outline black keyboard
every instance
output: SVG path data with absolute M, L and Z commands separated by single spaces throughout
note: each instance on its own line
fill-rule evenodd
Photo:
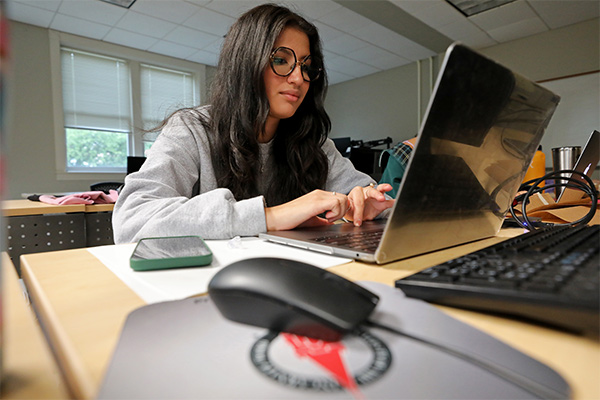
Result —
M 414 275 L 395 281 L 396 287 L 401 289 L 408 296 L 439 304 L 509 315 L 535 321 L 576 332 L 590 332 L 597 336 L 600 328 L 600 231 L 598 225 L 570 227 L 557 225 L 530 232 L 472 253 L 429 268 Z

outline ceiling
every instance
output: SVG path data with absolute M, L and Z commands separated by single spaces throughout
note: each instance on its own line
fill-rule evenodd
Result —
M 285 0 L 276 2 L 288 6 L 302 14 L 319 28 L 325 53 L 325 61 L 331 85 L 414 62 L 443 52 L 452 41 L 460 41 L 476 49 L 483 48 L 559 28 L 586 20 L 600 17 L 600 0 L 518 0 L 467 18 L 445 0 Z M 7 0 L 7 15 L 12 20 L 178 58 L 215 66 L 222 41 L 229 27 L 241 13 L 266 1 L 252 0 L 138 0 L 128 9 L 98 0 Z

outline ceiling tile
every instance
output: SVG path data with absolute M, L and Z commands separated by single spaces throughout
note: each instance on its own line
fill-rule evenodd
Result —
M 413 14 L 421 11 L 443 1 L 444 0 L 389 0 L 389 1 L 405 11 L 411 14 Z
M 200 6 L 180 0 L 171 0 L 167 1 L 163 0 L 137 0 L 130 8 L 130 10 L 143 14 L 155 17 L 179 24 L 184 21 L 196 12 Z
M 63 0 L 58 10 L 58 13 L 106 25 L 112 26 L 118 22 L 127 12 L 127 9 L 101 1 L 95 0 Z
M 352 34 L 370 43 L 387 50 L 401 57 L 407 58 L 406 53 L 410 46 L 414 44 L 413 42 L 393 31 L 380 25 L 374 23 L 364 26 L 363 28 L 355 30 Z M 427 51 L 424 47 L 422 51 Z
M 213 0 L 183 0 L 186 2 L 200 6 L 204 6 L 211 2 Z
M 594 18 L 600 17 L 600 1 L 596 0 L 569 0 L 569 12 L 565 12 L 565 8 L 564 1 L 548 0 L 529 0 L 529 4 L 549 27 L 553 29 L 558 28 Z
M 317 28 L 319 32 L 320 37 L 323 42 L 325 41 L 334 39 L 344 35 L 344 32 L 324 24 L 318 21 L 313 21 L 313 23 Z
M 527 20 L 523 20 L 488 31 L 488 33 L 491 37 L 499 42 L 505 42 L 517 39 L 523 37 L 543 32 L 548 30 L 547 26 L 537 17 Z
M 112 28 L 104 38 L 104 41 L 129 47 L 144 50 L 146 50 L 155 44 L 159 39 L 124 30 L 117 28 Z
M 439 28 L 439 32 L 445 35 L 453 40 L 458 40 L 458 38 L 462 38 L 466 37 L 483 32 L 483 30 L 473 23 L 466 19 L 462 20 L 451 23 L 443 26 Z
M 224 40 L 224 38 L 223 37 L 219 37 L 214 41 L 210 44 L 201 49 L 216 54 L 220 54 Z
M 30 6 L 44 9 L 50 11 L 57 11 L 59 7 L 62 0 L 9 0 L 5 2 L 9 5 L 9 8 L 11 3 L 15 3 L 24 4 Z
M 341 7 L 316 19 L 325 24 L 346 32 L 353 32 L 353 31 L 371 23 L 371 20 L 355 12 L 343 7 Z
M 376 46 L 387 50 L 403 58 L 413 60 L 430 57 L 433 53 L 433 52 L 417 44 L 393 31 L 378 24 L 372 23 L 360 29 L 355 30 L 352 34 Z M 422 57 L 420 58 L 413 58 L 415 57 Z
M 362 27 L 362 28 L 353 30 L 352 33 L 355 36 L 372 44 L 385 48 L 389 45 L 396 43 L 399 40 L 405 42 L 409 40 L 387 28 L 375 23 L 371 23 Z
M 202 8 L 182 24 L 186 26 L 198 30 L 214 34 L 214 35 L 225 36 L 229 28 L 233 23 L 235 19 L 229 16 L 204 8 Z
M 442 28 L 443 33 L 449 37 L 454 41 L 459 41 L 466 45 L 475 49 L 487 47 L 497 44 L 498 41 L 489 36 L 488 33 L 481 30 L 475 26 L 468 27 L 467 25 L 460 24 L 460 26 L 455 26 L 455 24 L 450 24 Z
M 197 50 L 193 48 L 170 42 L 164 40 L 160 40 L 155 44 L 147 50 L 153 52 L 177 58 L 185 59 L 190 56 L 194 54 Z
M 476 48 L 483 47 L 480 45 L 475 46 L 475 43 L 484 43 L 483 48 L 497 43 L 497 41 L 493 40 L 488 34 L 476 25 L 466 19 L 440 27 L 439 31 L 448 37 L 455 41 L 460 41 L 469 46 Z
M 218 55 L 214 53 L 203 50 L 199 50 L 187 58 L 187 60 L 203 64 L 212 66 L 216 66 L 218 61 Z
M 466 17 L 453 7 L 446 2 L 435 2 L 430 6 L 414 12 L 412 15 L 419 19 L 423 22 L 433 27 L 439 27 L 460 21 L 466 20 Z
M 326 49 L 323 49 L 323 55 L 325 59 L 326 60 L 335 58 L 339 57 L 339 55 L 331 52 Z
M 456 39 L 458 41 L 469 47 L 476 49 L 480 49 L 492 46 L 498 44 L 498 42 L 492 38 L 486 33 L 480 31 L 478 34 Z
M 300 1 L 292 0 L 285 0 L 278 3 L 290 8 L 293 11 L 298 13 L 309 20 L 318 20 L 319 18 L 342 8 L 343 7 L 339 4 L 329 0 L 304 0 Z
M 488 31 L 507 26 L 520 21 L 529 20 L 536 17 L 535 13 L 524 0 L 518 0 L 516 1 L 472 16 L 468 19 L 486 31 Z
M 323 45 L 325 49 L 336 54 L 343 55 L 347 53 L 352 52 L 364 47 L 368 46 L 368 43 L 357 38 L 353 36 L 345 34 L 334 39 L 324 42 Z
M 56 14 L 50 26 L 50 28 L 55 30 L 73 34 L 83 36 L 94 39 L 101 40 L 109 32 L 110 28 L 109 26 L 99 24 L 85 20 L 80 19 L 60 14 Z
M 197 49 L 201 49 L 218 40 L 220 37 L 185 27 L 179 26 L 165 36 L 164 39 L 179 44 Z
M 46 28 L 50 26 L 55 13 L 44 9 L 30 6 L 19 2 L 12 1 L 7 3 L 7 15 L 13 20 Z
M 409 63 L 412 61 L 399 56 L 374 46 L 369 46 L 344 55 L 352 59 L 372 66 L 383 70 L 398 67 Z
M 264 3 L 264 1 L 258 0 L 229 0 L 225 1 L 221 0 L 207 2 L 206 7 L 210 9 L 226 15 L 232 17 L 236 18 L 245 12 L 251 9 L 256 6 Z
M 135 12 L 130 10 L 115 26 L 129 31 L 133 31 L 141 34 L 161 39 L 162 38 L 171 31 L 177 27 L 177 25 L 173 23 Z
M 326 67 L 328 71 L 339 71 L 347 75 L 354 77 L 358 77 L 363 76 L 380 71 L 380 69 L 342 56 L 338 56 L 336 57 L 326 58 Z
M 408 59 L 414 61 L 420 60 L 431 57 L 436 55 L 437 53 L 422 46 L 413 42 L 409 42 L 403 49 L 399 54 L 400 56 Z
M 328 70 L 327 73 L 328 81 L 330 85 L 332 85 L 353 79 L 355 78 L 351 76 L 338 71 Z

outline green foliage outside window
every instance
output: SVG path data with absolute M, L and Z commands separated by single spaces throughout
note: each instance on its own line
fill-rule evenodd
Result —
M 124 132 L 118 132 L 100 131 L 80 129 L 66 128 L 67 164 L 68 167 L 86 168 L 112 168 L 117 167 L 126 168 L 127 160 L 128 134 Z

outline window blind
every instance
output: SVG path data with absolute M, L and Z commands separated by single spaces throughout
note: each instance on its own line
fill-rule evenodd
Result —
M 174 111 L 183 107 L 193 107 L 196 103 L 193 87 L 193 78 L 192 74 L 148 65 L 140 65 L 142 122 L 145 129 L 151 129 L 157 126 L 160 122 Z
M 119 59 L 97 55 L 71 49 L 63 48 L 61 54 L 63 89 L 63 101 L 65 126 L 72 128 L 81 128 L 114 131 L 129 132 L 131 128 L 130 77 L 128 65 L 125 61 Z

